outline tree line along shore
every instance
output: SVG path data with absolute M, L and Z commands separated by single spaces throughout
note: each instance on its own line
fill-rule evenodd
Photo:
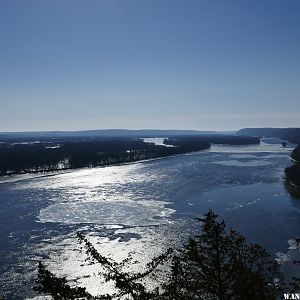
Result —
M 142 138 L 130 137 L 107 137 L 103 138 L 87 137 L 81 137 L 31 138 L 26 137 L 10 139 L 0 141 L 0 176 L 6 175 L 30 173 L 45 172 L 101 166 L 115 165 L 149 159 L 159 158 L 208 149 L 213 144 L 242 145 L 253 144 L 259 144 L 259 138 L 246 136 L 224 135 L 205 135 L 201 136 L 180 136 L 165 138 L 164 142 L 166 146 L 145 142 Z

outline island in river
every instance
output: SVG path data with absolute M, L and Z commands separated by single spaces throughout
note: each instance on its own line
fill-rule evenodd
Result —
M 74 136 L 46 135 L 42 136 L 38 135 L 25 135 L 15 136 L 3 135 L 0 139 L 0 176 L 16 174 L 44 172 L 72 169 L 76 169 L 100 166 L 116 165 L 126 163 L 181 154 L 208 149 L 213 144 L 242 145 L 259 144 L 259 138 L 255 137 L 218 134 L 201 134 L 197 135 L 176 135 L 164 136 L 163 143 L 159 144 L 145 141 L 143 137 L 133 136 L 93 136 L 83 135 Z

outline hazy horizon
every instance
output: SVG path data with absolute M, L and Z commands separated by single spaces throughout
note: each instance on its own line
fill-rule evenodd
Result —
M 296 0 L 285 2 L 277 0 L 255 1 L 191 1 L 169 0 L 164 1 L 120 0 L 87 1 L 67 0 L 61 1 L 15 0 L 0 2 L 0 99 L 1 103 L 0 118 L 0 132 L 87 130 L 118 128 L 136 129 L 140 128 L 167 129 L 179 128 L 194 130 L 233 131 L 247 127 L 300 127 L 300 2 Z
M 38 133 L 36 134 L 43 133 L 51 133 L 55 132 L 59 133 L 70 132 L 68 133 L 85 132 L 100 132 L 105 131 L 109 132 L 110 131 L 114 132 L 123 131 L 146 131 L 150 132 L 152 131 L 171 132 L 169 131 L 178 132 L 197 132 L 202 133 L 200 132 L 207 133 L 211 132 L 222 133 L 234 133 L 240 131 L 238 130 L 247 129 L 256 129 L 254 128 L 262 129 L 266 129 L 270 128 L 277 129 L 283 129 L 300 128 L 298 127 L 242 127 L 244 128 L 239 128 L 235 130 L 207 130 L 187 129 L 183 129 L 173 128 L 169 129 L 159 128 L 137 128 L 133 129 L 125 128 L 106 128 L 90 129 L 68 130 L 42 130 L 20 131 L 0 131 L 0 134 L 23 134 Z

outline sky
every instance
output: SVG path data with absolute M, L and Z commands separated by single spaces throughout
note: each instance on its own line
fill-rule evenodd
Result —
M 0 131 L 81 130 L 115 128 L 142 129 L 187 129 L 210 130 L 234 130 L 245 127 L 300 127 L 300 0 L 95 0 L 0 0 Z

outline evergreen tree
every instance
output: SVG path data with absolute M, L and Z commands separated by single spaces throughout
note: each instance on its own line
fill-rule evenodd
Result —
M 244 237 L 232 229 L 226 230 L 226 226 L 224 221 L 218 221 L 217 216 L 211 210 L 201 219 L 198 220 L 202 222 L 202 230 L 200 234 L 190 239 L 186 246 L 173 258 L 172 265 L 172 269 L 170 281 L 165 286 L 165 299 L 175 300 L 210 299 L 226 300 L 237 299 L 275 299 L 280 292 L 283 282 L 282 274 L 280 273 L 278 264 L 270 259 L 270 256 L 267 251 L 257 244 L 251 245 L 247 244 Z

